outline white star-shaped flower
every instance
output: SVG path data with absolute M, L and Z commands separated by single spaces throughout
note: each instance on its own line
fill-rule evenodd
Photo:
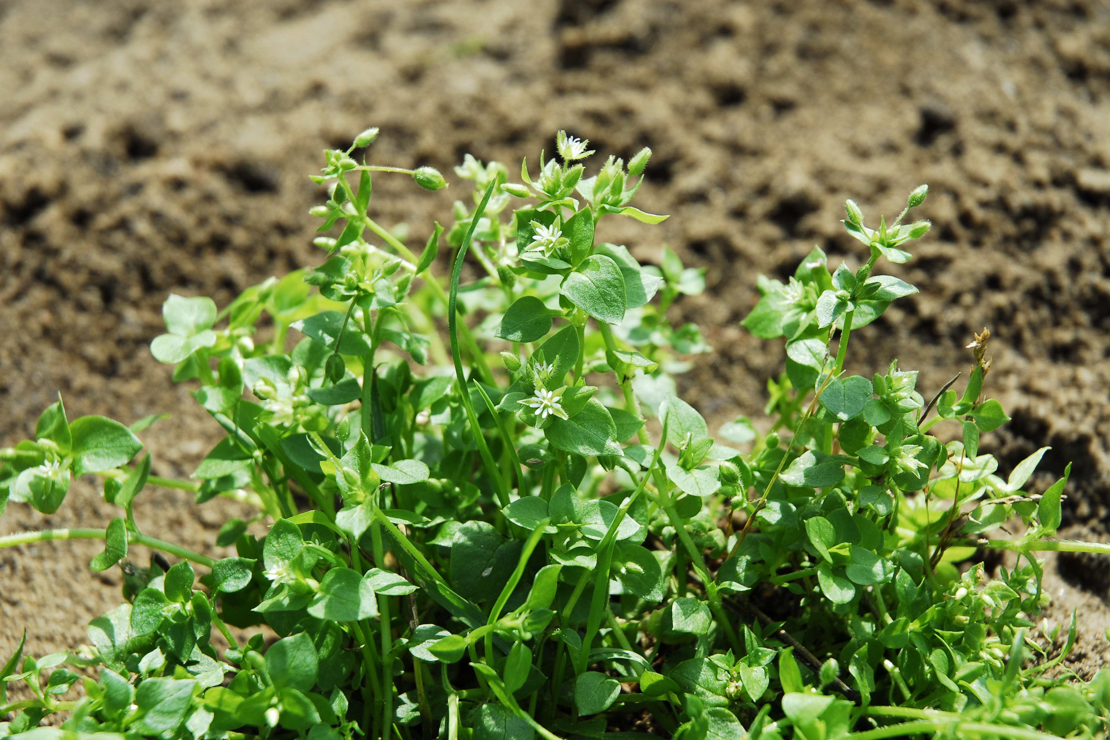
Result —
M 557 248 L 561 246 L 564 239 L 560 228 L 554 224 L 547 226 L 533 220 L 531 224 L 534 230 L 533 240 L 528 246 L 526 251 L 531 252 L 541 252 L 546 256 L 550 256 Z
M 554 416 L 564 420 L 569 418 L 560 403 L 562 391 L 552 391 L 541 387 L 536 390 L 532 398 L 524 399 L 520 403 L 535 410 L 537 417 L 542 420 L 550 416 Z
M 586 150 L 589 141 L 566 135 L 565 131 L 560 131 L 557 136 L 557 148 L 561 157 L 568 162 L 584 159 L 594 153 L 593 150 Z
M 268 568 L 263 575 L 275 585 L 289 584 L 296 581 L 296 577 L 292 570 L 289 563 L 281 563 Z
M 922 447 L 919 445 L 902 445 L 895 460 L 896 466 L 908 473 L 914 473 L 920 469 L 927 468 L 926 464 L 915 458 L 922 451 Z

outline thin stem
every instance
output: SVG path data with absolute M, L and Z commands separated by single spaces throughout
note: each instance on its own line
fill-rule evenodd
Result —
M 105 540 L 107 531 L 103 529 L 74 528 L 72 529 L 57 529 L 18 533 L 0 537 L 0 549 L 45 541 L 86 539 L 91 540 Z M 217 561 L 209 557 L 165 541 L 135 532 L 127 532 L 129 544 L 146 546 L 198 564 L 211 569 Z
M 147 482 L 151 485 L 167 488 L 188 491 L 196 494 L 200 489 L 200 484 L 188 481 L 164 478 L 157 476 L 151 475 L 147 478 Z
M 1070 540 L 1036 540 L 1028 542 L 964 538 L 952 540 L 952 546 L 981 547 L 996 549 L 1009 550 L 1023 553 L 1032 552 L 1077 552 L 1110 555 L 1110 543 L 1098 543 Z
M 381 631 L 382 681 L 381 706 L 383 726 L 387 737 L 392 734 L 393 699 L 392 684 L 392 629 L 390 597 L 379 594 L 380 627 Z M 386 570 L 385 558 L 380 526 L 380 522 L 375 521 L 371 523 L 371 533 L 375 564 L 379 569 Z
M 854 309 L 846 312 L 839 342 L 834 375 L 838 375 L 842 372 L 846 356 L 854 315 Z
M 959 715 L 952 716 L 944 713 L 945 717 L 938 719 L 926 719 L 896 724 L 856 733 L 845 735 L 846 740 L 882 740 L 886 738 L 903 737 L 914 735 L 930 735 L 958 728 L 961 734 L 984 735 L 994 737 L 1007 737 L 1019 740 L 1057 740 L 1057 736 L 1047 734 L 1034 730 L 984 722 L 975 722 L 963 720 Z M 871 715 L 875 709 L 894 709 L 887 707 L 875 707 L 867 709 L 866 714 Z

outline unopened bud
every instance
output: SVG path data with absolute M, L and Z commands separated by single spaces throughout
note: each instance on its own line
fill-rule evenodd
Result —
M 925 201 L 928 193 L 928 185 L 923 184 L 910 193 L 907 203 L 907 207 L 912 209 L 920 205 Z
M 504 265 L 498 265 L 497 271 L 500 282 L 505 286 L 511 288 L 516 285 L 516 275 L 511 269 Z
M 379 127 L 372 127 L 365 130 L 356 137 L 354 141 L 354 144 L 356 148 L 366 147 L 376 139 L 379 133 Z
M 931 222 L 924 220 L 923 221 L 919 221 L 912 224 L 909 234 L 911 239 L 918 239 L 925 235 L 931 229 Z
M 332 354 L 327 360 L 325 368 L 325 373 L 328 381 L 334 384 L 338 383 L 344 377 L 346 369 L 345 362 L 341 356 L 337 354 Z
M 309 214 L 310 216 L 322 218 L 326 218 L 329 213 L 329 209 L 325 206 L 319 205 L 321 206 L 316 206 L 310 209 Z
M 505 183 L 500 187 L 503 192 L 516 197 L 524 198 L 531 197 L 531 192 L 526 186 L 516 183 Z
M 633 156 L 629 163 L 628 170 L 630 175 L 639 176 L 644 171 L 650 159 L 652 152 L 649 147 L 645 147 Z
M 337 239 L 330 237 L 318 237 L 313 240 L 314 245 L 330 252 L 336 248 L 337 243 Z
M 740 481 L 740 472 L 738 468 L 734 463 L 726 461 L 720 464 L 719 477 L 723 485 L 734 485 Z
M 357 162 L 353 159 L 349 157 L 344 156 L 338 163 L 340 168 L 345 171 L 353 170 L 358 166 Z
M 778 447 L 780 440 L 778 433 L 770 433 L 765 439 L 765 444 L 768 449 L 774 449 Z
M 447 182 L 439 171 L 431 167 L 421 167 L 413 171 L 413 178 L 420 187 L 431 191 L 435 191 L 447 187 Z
M 861 210 L 854 200 L 848 199 L 845 204 L 845 208 L 849 222 L 857 226 L 862 224 L 864 217 Z
M 522 364 L 520 358 L 510 352 L 505 351 L 500 353 L 503 365 L 511 372 L 515 372 L 519 370 Z

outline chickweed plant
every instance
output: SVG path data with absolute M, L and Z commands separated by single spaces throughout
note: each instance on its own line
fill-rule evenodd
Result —
M 742 417 L 715 430 L 675 392 L 686 356 L 708 350 L 696 327 L 667 321 L 674 300 L 704 290 L 704 270 L 687 268 L 666 248 L 657 267 L 602 238 L 609 218 L 663 221 L 631 206 L 651 153 L 608 159 L 587 177 L 588 143 L 559 132 L 556 156 L 521 165 L 517 183 L 503 164 L 467 158 L 455 173 L 474 187 L 446 230 L 437 223 L 422 250 L 413 250 L 370 214 L 372 178 L 399 172 L 431 191 L 447 185 L 438 171 L 370 165 L 351 156 L 378 135 L 370 128 L 346 151 L 328 149 L 318 183 L 328 188 L 316 244 L 328 253 L 321 265 L 251 287 L 221 310 L 210 298 L 170 296 L 163 306 L 167 331 L 150 346 L 223 430 L 189 481 L 154 477 L 140 437 L 153 417 L 129 426 L 95 415 L 69 421 L 61 400 L 42 413 L 33 438 L 0 451 L 0 503 L 56 512 L 74 477 L 89 476 L 120 513 L 103 528 L 31 532 L 0 537 L 0 548 L 56 539 L 103 539 L 93 571 L 122 567 L 129 576 L 121 606 L 89 624 L 87 648 L 36 659 L 17 652 L 0 669 L 0 737 L 41 740 L 60 738 L 513 740 L 663 736 L 689 740 L 1093 737 L 1107 730 L 1110 670 L 1082 683 L 1062 666 L 1076 630 L 1034 638 L 1035 616 L 1048 600 L 1036 552 L 1052 550 L 1108 552 L 1108 546 L 1055 540 L 1066 476 L 1038 497 L 1024 490 L 1045 450 L 1034 453 L 1003 479 L 979 440 L 1008 420 L 988 391 L 988 331 L 972 339 L 966 383 L 919 390 L 917 373 L 897 364 L 849 375 L 848 349 L 892 302 L 917 291 L 899 278 L 878 273 L 882 260 L 903 264 L 930 222 L 906 220 L 926 200 L 926 186 L 913 190 L 901 215 L 871 228 L 852 200 L 843 225 L 862 245 L 858 259 L 832 268 L 819 248 L 807 256 L 787 284 L 760 277 L 761 300 L 743 323 L 758 338 L 785 338 L 785 374 L 770 383 L 768 434 Z M 217 538 L 237 555 L 217 560 L 141 533 L 133 513 L 161 487 L 252 502 L 258 515 L 226 522 Z M 160 552 L 147 570 L 125 560 L 136 544 Z M 452 271 L 446 282 L 431 272 L 442 245 L 450 247 Z M 981 555 L 990 548 L 1011 551 L 1007 565 L 988 572 Z M 18 682 L 27 699 L 9 701 L 5 688 Z M 461 281 L 469 257 L 479 278 Z

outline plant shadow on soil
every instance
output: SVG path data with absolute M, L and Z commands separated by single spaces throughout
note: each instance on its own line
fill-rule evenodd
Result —
M 509 163 L 552 146 L 557 128 L 588 138 L 599 152 L 628 156 L 647 144 L 655 151 L 638 204 L 673 217 L 658 228 L 622 223 L 603 234 L 650 263 L 667 242 L 689 263 L 708 268 L 708 292 L 675 307 L 672 319 L 698 322 L 714 348 L 682 382 L 685 397 L 718 423 L 742 414 L 761 419 L 766 379 L 779 370 L 783 353 L 737 327 L 755 301 L 758 273 L 780 277 L 815 245 L 856 265 L 861 257 L 838 223 L 844 198 L 853 197 L 870 213 L 897 213 L 905 194 L 922 181 L 932 186 L 923 214 L 936 225 L 902 275 L 922 290 L 857 336 L 851 370 L 868 376 L 897 356 L 927 395 L 972 362 L 963 345 L 984 325 L 993 334 L 994 363 L 987 388 L 1015 418 L 982 444 L 1000 457 L 1003 473 L 1042 444 L 1052 444 L 1034 488 L 1042 489 L 1074 461 L 1062 537 L 1106 538 L 1110 519 L 1110 230 L 1110 41 L 1105 7 L 1092 0 L 1041 3 L 880 0 L 769 2 L 599 0 L 364 3 L 315 0 L 156 4 L 127 0 L 96 3 L 21 0 L 0 9 L 0 127 L 0 443 L 10 445 L 32 433 L 37 414 L 62 393 L 71 416 L 102 413 L 129 423 L 154 412 L 175 414 L 144 433 L 160 476 L 187 477 L 219 431 L 148 354 L 166 294 L 212 295 L 221 306 L 248 285 L 317 261 L 307 210 L 321 195 L 308 179 L 324 146 L 344 145 L 368 124 L 382 127 L 375 160 L 449 170 L 467 152 Z M 72 648 L 84 642 L 86 622 L 118 604 L 120 573 L 91 576 L 86 566 L 97 545 L 68 542 L 0 551 L 0 657 L 12 652 L 25 625 L 32 655 Z M 1108 656 L 1110 561 L 1049 559 L 1046 584 L 1055 601 L 1047 616 L 1061 624 L 1080 608 L 1080 642 L 1068 666 L 1090 676 Z M 185 494 L 150 488 L 136 506 L 144 528 L 211 555 L 219 523 L 241 511 L 217 501 L 196 509 Z M 423 193 L 401 177 L 374 183 L 382 222 L 409 224 L 416 242 L 459 192 Z M 45 518 L 14 504 L 0 522 L 0 531 L 102 525 L 112 516 L 91 485 L 81 481 L 60 513 Z

